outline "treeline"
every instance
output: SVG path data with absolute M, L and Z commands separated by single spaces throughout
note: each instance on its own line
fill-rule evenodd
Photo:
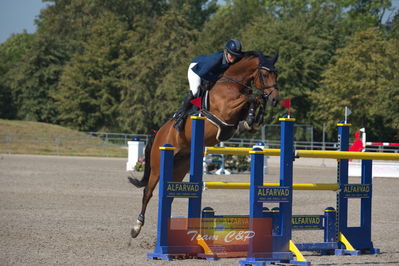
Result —
M 313 124 L 320 136 L 323 124 L 327 125 L 329 138 L 335 139 L 335 125 L 344 115 L 344 107 L 348 106 L 353 112 L 349 119 L 355 129 L 366 126 L 369 139 L 391 141 L 399 139 L 399 12 L 393 12 L 390 0 L 257 0 L 213 1 L 199 0 L 163 0 L 46 0 L 50 5 L 41 12 L 36 22 L 39 30 L 33 34 L 23 33 L 14 35 L 0 45 L 0 118 L 38 121 L 58 124 L 85 131 L 118 131 L 144 133 L 160 127 L 179 107 L 182 99 L 188 90 L 188 84 L 186 76 L 188 64 L 195 56 L 220 51 L 227 40 L 233 38 L 241 40 L 245 50 L 258 50 L 270 55 L 277 49 L 281 55 L 277 64 L 279 71 L 279 86 L 282 98 L 288 97 L 292 98 L 292 113 L 299 123 Z M 276 123 L 278 117 L 287 112 L 281 107 L 268 109 L 267 123 Z M 383 14 L 389 15 L 387 21 L 382 22 Z

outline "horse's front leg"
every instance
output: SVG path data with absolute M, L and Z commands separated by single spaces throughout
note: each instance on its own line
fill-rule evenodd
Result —
M 264 121 L 265 108 L 265 104 L 260 104 L 258 110 L 257 114 L 256 115 L 255 121 L 252 127 L 256 130 L 259 129 L 260 125 L 262 125 Z
M 249 131 L 252 130 L 254 122 L 255 122 L 255 118 L 257 103 L 256 97 L 252 95 L 248 98 L 249 107 L 248 114 L 245 121 L 242 124 L 245 129 Z

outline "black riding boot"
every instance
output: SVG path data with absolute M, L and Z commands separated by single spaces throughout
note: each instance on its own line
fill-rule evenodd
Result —
M 182 131 L 184 127 L 185 121 L 185 119 L 187 115 L 187 113 L 192 105 L 190 102 L 194 97 L 191 91 L 189 91 L 189 93 L 185 98 L 183 101 L 182 107 L 174 114 L 173 119 L 175 119 L 176 122 L 175 122 L 174 126 L 178 131 Z

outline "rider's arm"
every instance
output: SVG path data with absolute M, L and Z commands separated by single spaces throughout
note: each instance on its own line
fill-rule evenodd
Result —
M 200 56 L 194 59 L 192 63 L 197 63 L 192 69 L 195 73 L 203 79 L 210 81 L 213 81 L 214 77 L 214 73 L 211 73 L 213 69 L 217 67 L 218 65 L 222 64 L 223 52 L 220 52 L 212 54 L 205 56 Z

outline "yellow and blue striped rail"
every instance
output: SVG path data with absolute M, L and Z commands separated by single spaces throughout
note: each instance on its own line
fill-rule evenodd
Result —
M 358 159 L 381 160 L 399 160 L 399 154 L 397 153 L 366 152 L 360 152 L 338 151 L 326 151 L 304 150 L 296 150 L 295 157 L 300 158 L 319 158 L 342 159 Z M 205 155 L 213 154 L 236 155 L 249 155 L 252 148 L 232 147 L 206 147 Z M 258 151 L 257 153 L 261 153 L 268 156 L 280 156 L 280 149 L 263 149 L 263 152 Z
M 336 183 L 330 183 L 332 184 L 326 183 L 294 183 L 293 185 L 293 189 L 296 190 L 321 190 L 336 191 L 339 189 L 339 185 Z M 246 182 L 204 182 L 204 187 L 207 189 L 249 189 L 250 187 L 250 183 Z M 263 186 L 278 187 L 280 183 L 263 183 Z

